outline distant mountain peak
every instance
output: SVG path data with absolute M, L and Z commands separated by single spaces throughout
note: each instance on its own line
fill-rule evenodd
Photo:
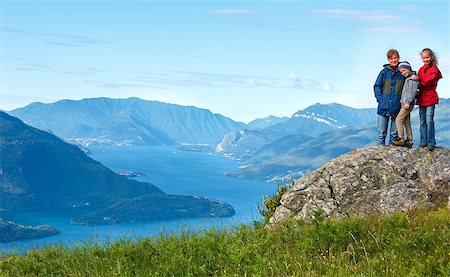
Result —
M 104 145 L 166 145 L 184 142 L 195 144 L 203 143 L 214 144 L 222 138 L 228 132 L 245 128 L 246 124 L 235 121 L 219 114 L 214 114 L 210 110 L 189 106 L 184 106 L 154 101 L 145 100 L 135 97 L 124 99 L 117 99 L 101 97 L 97 98 L 87 98 L 80 100 L 62 100 L 49 104 L 36 103 L 10 112 L 14 116 L 18 117 L 31 126 L 41 129 L 48 129 L 62 138 L 75 140 L 88 143 Z
M 318 122 L 324 123 L 337 128 L 343 128 L 347 126 L 338 124 L 338 120 L 335 119 L 324 115 L 313 112 L 305 111 L 299 111 L 292 115 L 292 118 L 297 118 L 301 117 L 304 118 L 312 119 Z
M 326 124 L 335 128 L 341 129 L 350 126 L 356 125 L 360 122 L 365 122 L 375 120 L 370 118 L 375 118 L 376 113 L 374 109 L 357 109 L 333 102 L 326 104 L 317 103 L 306 108 L 298 111 L 292 115 L 292 118 L 304 118 L 314 120 L 318 122 Z
M 263 118 L 257 118 L 247 124 L 252 129 L 263 129 L 272 126 L 276 124 L 281 123 L 289 119 L 289 117 L 279 117 L 271 115 L 270 116 Z

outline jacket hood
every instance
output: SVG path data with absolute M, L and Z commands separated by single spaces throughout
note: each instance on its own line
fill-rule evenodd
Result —
M 443 77 L 441 72 L 437 66 L 434 66 L 437 68 L 438 72 L 438 79 L 441 79 Z
M 392 70 L 392 69 L 389 63 L 388 64 L 384 64 L 383 67 L 384 68 Z
M 410 74 L 405 77 L 406 78 L 410 78 L 412 76 L 417 74 L 416 71 L 411 71 Z

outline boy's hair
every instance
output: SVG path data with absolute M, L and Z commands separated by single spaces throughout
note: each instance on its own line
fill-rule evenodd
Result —
M 396 49 L 390 49 L 387 53 L 387 57 L 388 59 L 395 55 L 399 58 L 400 58 L 399 53 Z
M 438 64 L 438 62 L 436 54 L 429 48 L 424 48 L 421 52 L 421 56 L 424 52 L 428 52 L 429 56 L 430 54 L 431 59 L 430 63 L 433 65 L 437 66 Z

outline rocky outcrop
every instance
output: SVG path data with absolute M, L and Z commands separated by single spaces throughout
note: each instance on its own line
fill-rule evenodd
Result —
M 407 211 L 418 207 L 432 208 L 449 199 L 450 191 L 450 149 L 442 148 L 436 148 L 433 152 L 420 148 L 410 149 L 398 147 L 373 146 L 352 151 L 328 162 L 316 170 L 311 172 L 294 182 L 293 187 L 283 195 L 280 206 L 276 210 L 269 222 L 269 226 L 273 226 L 279 222 L 285 221 L 292 217 L 299 219 L 309 219 L 313 210 L 323 210 L 324 215 L 336 218 L 340 218 L 350 215 L 359 215 L 371 213 L 391 213 L 397 211 Z

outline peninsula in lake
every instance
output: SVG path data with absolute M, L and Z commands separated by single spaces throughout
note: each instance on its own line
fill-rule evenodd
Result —
M 20 120 L 0 111 L 0 129 L 2 130 L 0 138 L 0 209 L 10 211 L 53 210 L 66 211 L 73 215 L 72 222 L 79 224 L 98 225 L 145 220 L 158 220 L 176 218 L 223 216 L 231 216 L 235 214 L 234 208 L 225 202 L 198 196 L 169 195 L 150 183 L 139 182 L 116 173 L 88 156 L 76 146 L 65 142 L 51 133 L 28 126 Z

